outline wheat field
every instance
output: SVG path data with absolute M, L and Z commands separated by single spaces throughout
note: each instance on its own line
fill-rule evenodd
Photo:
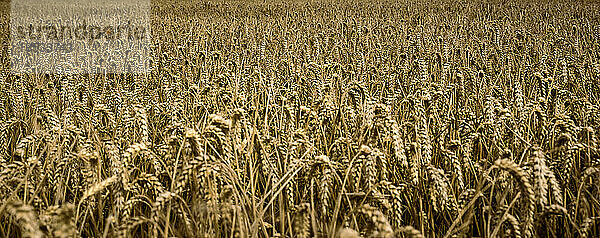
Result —
M 11 74 L 8 52 L 8 2 L 2 0 L 2 68 L 0 86 L 0 237 L 513 237 L 600 237 L 600 1 L 493 0 L 425 1 L 410 0 L 218 1 L 182 1 L 158 0 L 152 2 L 152 71 L 147 74 Z

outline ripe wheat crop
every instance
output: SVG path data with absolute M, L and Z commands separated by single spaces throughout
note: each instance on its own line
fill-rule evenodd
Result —
M 0 237 L 499 237 L 600 237 L 600 4 L 596 1 L 500 1 L 334 0 L 296 1 L 184 1 L 153 0 L 151 13 L 152 39 L 151 71 L 146 74 L 93 74 L 11 73 L 8 53 L 9 3 L 2 0 L 0 96 Z

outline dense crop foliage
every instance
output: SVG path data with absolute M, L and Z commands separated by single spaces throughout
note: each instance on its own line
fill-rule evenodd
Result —
M 0 237 L 28 236 L 33 237 L 314 237 L 599 237 L 600 223 L 600 8 L 597 2 L 499 1 L 448 1 L 429 3 L 418 1 L 302 1 L 267 3 L 260 1 L 201 1 L 185 2 L 155 1 L 152 8 L 153 72 L 147 75 L 96 74 L 92 75 L 10 74 L 6 52 L 7 36 L 1 38 L 4 47 L 0 91 Z M 2 15 L 2 30 L 6 33 L 7 15 Z

